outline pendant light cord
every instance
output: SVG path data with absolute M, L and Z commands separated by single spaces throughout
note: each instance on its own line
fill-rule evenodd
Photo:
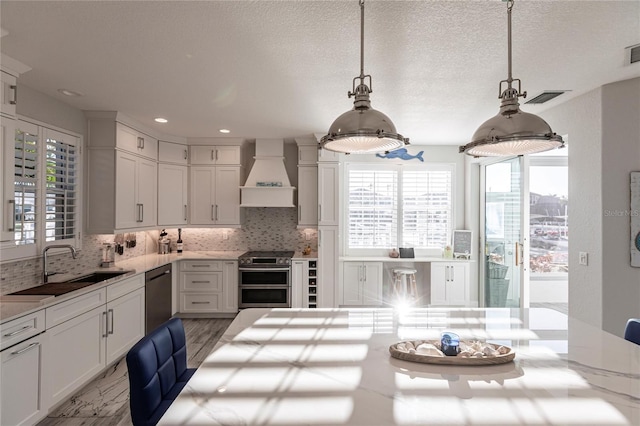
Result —
M 365 78 L 364 71 L 364 0 L 360 0 L 359 4 L 361 9 L 361 32 L 360 55 L 360 78 L 362 84 Z
M 509 89 L 513 81 L 512 74 L 512 31 L 511 27 L 512 15 L 512 10 L 514 2 L 513 0 L 508 0 L 507 3 L 508 25 L 508 77 L 507 81 Z

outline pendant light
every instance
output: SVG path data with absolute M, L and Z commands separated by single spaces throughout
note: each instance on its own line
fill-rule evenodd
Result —
M 371 75 L 364 75 L 364 0 L 360 0 L 361 18 L 360 74 L 353 79 L 353 91 L 348 91 L 348 98 L 355 97 L 354 108 L 338 117 L 330 127 L 328 134 L 321 138 L 320 143 L 321 148 L 331 151 L 349 154 L 354 153 L 371 153 L 388 152 L 402 147 L 409 144 L 409 140 L 396 132 L 396 128 L 390 119 L 385 114 L 372 108 L 370 104 L 370 94 L 372 90 Z M 368 77 L 368 84 L 364 83 Z M 356 80 L 360 81 L 356 87 Z
M 513 0 L 507 0 L 508 28 L 508 79 L 500 81 L 499 94 L 501 105 L 499 113 L 482 124 L 474 134 L 471 142 L 464 146 L 461 146 L 459 151 L 475 157 L 492 157 L 521 155 L 547 151 L 565 146 L 561 136 L 552 132 L 550 126 L 541 118 L 533 114 L 522 112 L 519 107 L 518 97 L 526 98 L 526 91 L 521 93 L 521 80 L 512 78 L 511 14 L 513 6 Z M 507 88 L 502 92 L 503 83 L 507 83 Z M 511 85 L 517 81 L 517 90 Z

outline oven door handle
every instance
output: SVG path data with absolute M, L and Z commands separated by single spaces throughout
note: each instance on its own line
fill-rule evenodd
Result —
M 239 268 L 240 273 L 241 272 L 249 272 L 253 271 L 258 272 L 275 272 L 286 271 L 290 271 L 290 267 L 285 267 L 287 268 Z

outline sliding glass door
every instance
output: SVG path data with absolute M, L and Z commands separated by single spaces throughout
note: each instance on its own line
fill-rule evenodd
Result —
M 528 291 L 524 271 L 525 246 L 528 224 L 525 220 L 528 215 L 527 206 L 523 201 L 525 197 L 524 174 L 524 156 L 485 164 L 482 167 L 482 175 L 483 187 L 481 203 L 483 207 L 483 218 L 484 228 L 481 237 L 484 244 L 484 254 L 480 259 L 483 263 L 481 270 L 483 284 L 481 293 L 486 307 L 523 307 L 528 305 Z

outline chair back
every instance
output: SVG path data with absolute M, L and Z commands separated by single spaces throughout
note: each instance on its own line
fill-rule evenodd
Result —
M 185 332 L 182 322 L 179 318 L 173 318 L 158 327 L 139 341 L 131 348 L 126 357 L 130 388 L 130 406 L 133 425 L 155 425 L 166 411 L 193 372 L 187 369 L 186 344 Z
M 629 319 L 626 325 L 624 337 L 625 339 L 634 343 L 640 345 L 640 319 Z

